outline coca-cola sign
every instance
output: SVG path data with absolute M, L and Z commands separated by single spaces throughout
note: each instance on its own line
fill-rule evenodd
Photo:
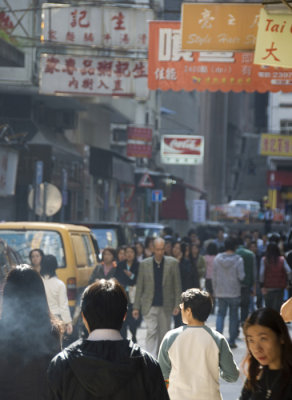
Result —
M 203 162 L 204 142 L 204 138 L 201 136 L 179 135 L 165 135 L 162 137 L 161 148 L 161 159 L 163 163 L 170 164 L 192 165 L 200 164 Z

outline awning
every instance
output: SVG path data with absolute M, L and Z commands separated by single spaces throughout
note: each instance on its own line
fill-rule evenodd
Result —
M 77 99 L 72 97 L 60 96 L 38 95 L 34 96 L 33 100 L 36 105 L 36 103 L 41 104 L 41 105 L 51 109 L 64 110 L 69 110 L 82 111 L 86 110 L 86 107 Z
M 183 186 L 179 185 L 172 185 L 171 192 L 166 200 L 162 202 L 160 213 L 160 219 L 170 219 L 187 220 L 188 216 L 187 209 L 185 203 L 185 190 Z
M 90 157 L 89 166 L 90 174 L 96 177 L 106 179 L 115 179 L 121 182 L 126 183 L 133 184 L 134 180 L 134 165 L 133 161 L 117 153 L 110 150 L 104 149 L 99 148 L 91 146 L 90 149 Z

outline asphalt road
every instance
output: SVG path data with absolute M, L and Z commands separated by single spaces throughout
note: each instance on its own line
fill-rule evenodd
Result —
M 240 376 L 237 382 L 232 383 L 228 383 L 223 380 L 220 380 L 220 389 L 222 394 L 223 400 L 237 400 L 241 392 L 244 380 L 244 376 L 242 371 L 241 364 L 244 358 L 246 350 L 245 342 L 244 341 L 242 331 L 240 331 L 240 335 L 237 341 L 238 348 L 232 350 L 234 355 L 235 360 L 241 371 Z M 137 335 L 138 344 L 145 348 L 146 327 L 143 321 L 141 325 L 138 330 Z M 210 315 L 206 324 L 212 328 L 215 328 L 215 323 L 216 319 L 215 315 Z M 229 323 L 228 318 L 226 316 L 225 323 L 224 335 L 228 338 L 228 327 Z M 288 325 L 291 337 L 292 337 L 292 325 Z

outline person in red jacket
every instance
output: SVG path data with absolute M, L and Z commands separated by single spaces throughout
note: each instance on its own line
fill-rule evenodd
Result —
M 266 307 L 271 308 L 279 312 L 283 301 L 284 290 L 286 287 L 291 274 L 291 271 L 284 257 L 281 256 L 279 248 L 277 244 L 272 242 L 267 247 L 266 256 L 262 257 L 261 261 L 260 270 L 260 281 L 262 288 L 262 292 L 264 296 L 265 302 Z

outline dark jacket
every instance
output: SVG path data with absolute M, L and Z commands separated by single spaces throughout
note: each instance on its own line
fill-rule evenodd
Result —
M 254 391 L 248 390 L 246 387 L 246 381 L 242 391 L 239 400 L 264 400 L 268 398 L 271 400 L 292 400 L 292 387 L 291 376 L 289 382 L 283 381 L 280 370 L 270 370 L 266 367 L 263 368 L 263 373 Z M 270 397 L 266 397 L 269 389 L 272 391 Z
M 48 388 L 46 374 L 47 369 L 51 360 L 60 350 L 60 339 L 52 335 L 42 339 L 41 329 L 38 335 L 34 339 L 26 338 L 25 333 L 20 337 L 13 337 L 13 331 L 8 339 L 6 334 L 7 330 L 3 329 L 0 323 L 0 400 L 43 400 L 48 399 Z
M 250 288 L 254 285 L 256 277 L 256 261 L 254 253 L 247 249 L 242 246 L 239 246 L 236 251 L 236 255 L 237 254 L 242 257 L 244 266 L 245 277 L 241 284 Z
M 116 269 L 116 267 L 113 267 L 107 275 L 105 275 L 104 270 L 103 264 L 99 265 L 97 265 L 93 271 L 88 283 L 88 284 L 92 284 L 93 283 L 97 280 L 100 279 L 104 279 L 108 280 L 115 277 Z
M 50 389 L 50 400 L 92 400 L 97 399 L 101 400 L 105 399 L 112 400 L 168 400 L 169 398 L 160 368 L 156 360 L 151 355 L 144 351 L 137 345 L 126 340 L 116 341 L 90 341 L 81 339 L 70 346 L 60 353 L 52 360 L 48 372 L 48 377 Z
M 139 266 L 139 262 L 135 260 L 132 265 L 130 269 L 130 270 L 134 275 L 133 279 L 130 278 L 122 271 L 127 270 L 127 261 L 123 261 L 119 263 L 116 269 L 115 277 L 124 288 L 128 286 L 134 286 L 136 283 L 138 274 Z

